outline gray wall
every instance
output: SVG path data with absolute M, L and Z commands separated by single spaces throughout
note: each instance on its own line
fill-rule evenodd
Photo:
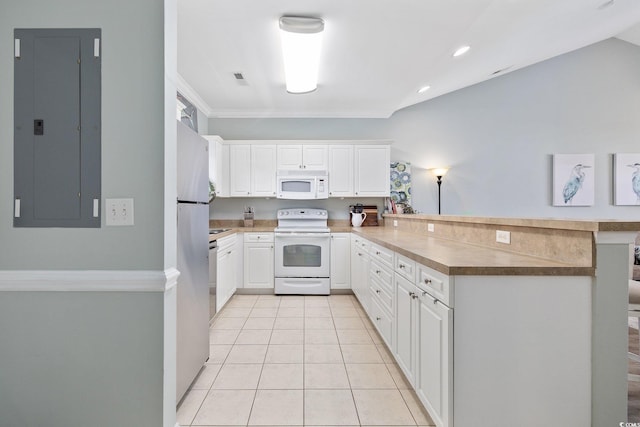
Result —
M 7 250 L 0 257 L 0 269 L 163 269 L 163 171 L 164 115 L 163 0 L 124 1 L 74 0 L 58 0 L 54 3 L 44 0 L 24 0 L 17 2 L 3 2 L 0 24 L 3 36 L 0 40 L 0 77 L 3 87 L 0 103 L 0 195 L 3 207 L 0 211 L 0 240 Z M 13 28 L 52 28 L 56 27 L 83 28 L 102 27 L 102 198 L 135 198 L 135 227 L 104 227 L 97 229 L 28 229 L 12 227 L 13 183 Z
M 640 47 L 615 39 L 611 39 L 399 111 L 388 119 L 209 119 L 209 133 L 228 139 L 393 139 L 391 160 L 411 161 L 413 165 L 413 206 L 421 212 L 437 213 L 437 185 L 425 169 L 446 165 L 451 167 L 442 185 L 443 213 L 488 216 L 560 217 L 637 219 L 640 215 L 639 207 L 620 207 L 612 205 L 611 153 L 639 152 L 640 118 Z M 595 205 L 591 207 L 551 207 L 551 155 L 555 153 L 594 153 L 596 157 L 596 190 Z
M 43 426 L 54 427 L 93 426 L 97 427 L 134 426 L 162 427 L 162 397 L 163 389 L 162 366 L 163 355 L 162 340 L 163 293 L 17 292 L 1 292 L 0 298 L 0 426 Z
M 165 107 L 165 63 L 164 0 L 113 1 L 91 0 L 22 0 L 17 2 L 3 1 L 0 16 L 0 80 L 3 86 L 0 107 L 0 270 L 23 270 L 27 276 L 34 270 L 160 270 L 175 266 L 175 246 L 164 255 L 165 218 L 164 195 L 165 145 L 171 143 L 171 136 L 165 141 L 165 113 L 175 121 L 175 103 L 172 115 Z M 176 361 L 164 355 L 175 351 L 175 339 L 166 345 L 164 317 L 175 305 L 175 299 L 166 302 L 163 292 L 0 292 L 0 426 L 40 426 L 61 427 L 85 425 L 102 426 L 174 426 L 175 420 L 172 404 L 167 405 L 167 396 L 175 397 L 175 391 L 163 376 Z M 104 227 L 97 229 L 12 228 L 13 183 L 13 28 L 54 28 L 102 28 L 102 198 L 132 197 L 135 201 L 135 227 Z M 176 181 L 174 160 L 166 166 Z M 166 223 L 175 236 L 175 216 Z M 175 101 L 175 71 L 168 88 L 174 87 L 171 96 Z M 175 127 L 172 145 L 167 152 L 175 152 Z M 48 279 L 46 286 L 57 287 L 58 283 Z

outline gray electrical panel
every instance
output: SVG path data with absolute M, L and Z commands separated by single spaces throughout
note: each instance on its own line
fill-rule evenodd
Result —
M 14 29 L 14 227 L 100 227 L 101 197 L 101 29 Z

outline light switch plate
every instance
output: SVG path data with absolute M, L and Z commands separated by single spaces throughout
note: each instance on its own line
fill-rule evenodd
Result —
M 512 243 L 510 241 L 510 232 L 506 231 L 498 230 L 496 230 L 496 242 L 501 243 L 508 244 Z
M 396 227 L 398 226 L 398 221 L 394 219 L 393 222 L 393 226 Z
M 434 232 L 434 224 L 432 223 L 428 223 L 427 226 L 427 231 L 430 232 Z
M 130 198 L 128 199 L 105 199 L 105 210 L 106 226 L 127 226 L 134 225 L 134 200 Z

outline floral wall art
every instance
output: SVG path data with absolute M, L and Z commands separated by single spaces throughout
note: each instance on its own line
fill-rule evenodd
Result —
M 618 153 L 614 155 L 614 205 L 631 205 L 640 206 L 640 153 L 630 154 L 632 153 Z
M 593 206 L 594 202 L 595 164 L 594 158 L 594 154 L 555 154 L 553 157 L 553 206 Z
M 408 162 L 392 162 L 390 166 L 390 198 L 396 203 L 411 204 L 411 164 Z

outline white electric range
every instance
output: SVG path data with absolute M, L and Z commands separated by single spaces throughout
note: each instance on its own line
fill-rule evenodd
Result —
M 291 208 L 289 209 L 279 209 L 277 215 L 278 225 L 275 229 L 275 294 L 329 295 L 330 291 L 330 230 L 328 226 L 328 213 L 325 209 L 302 208 Z

